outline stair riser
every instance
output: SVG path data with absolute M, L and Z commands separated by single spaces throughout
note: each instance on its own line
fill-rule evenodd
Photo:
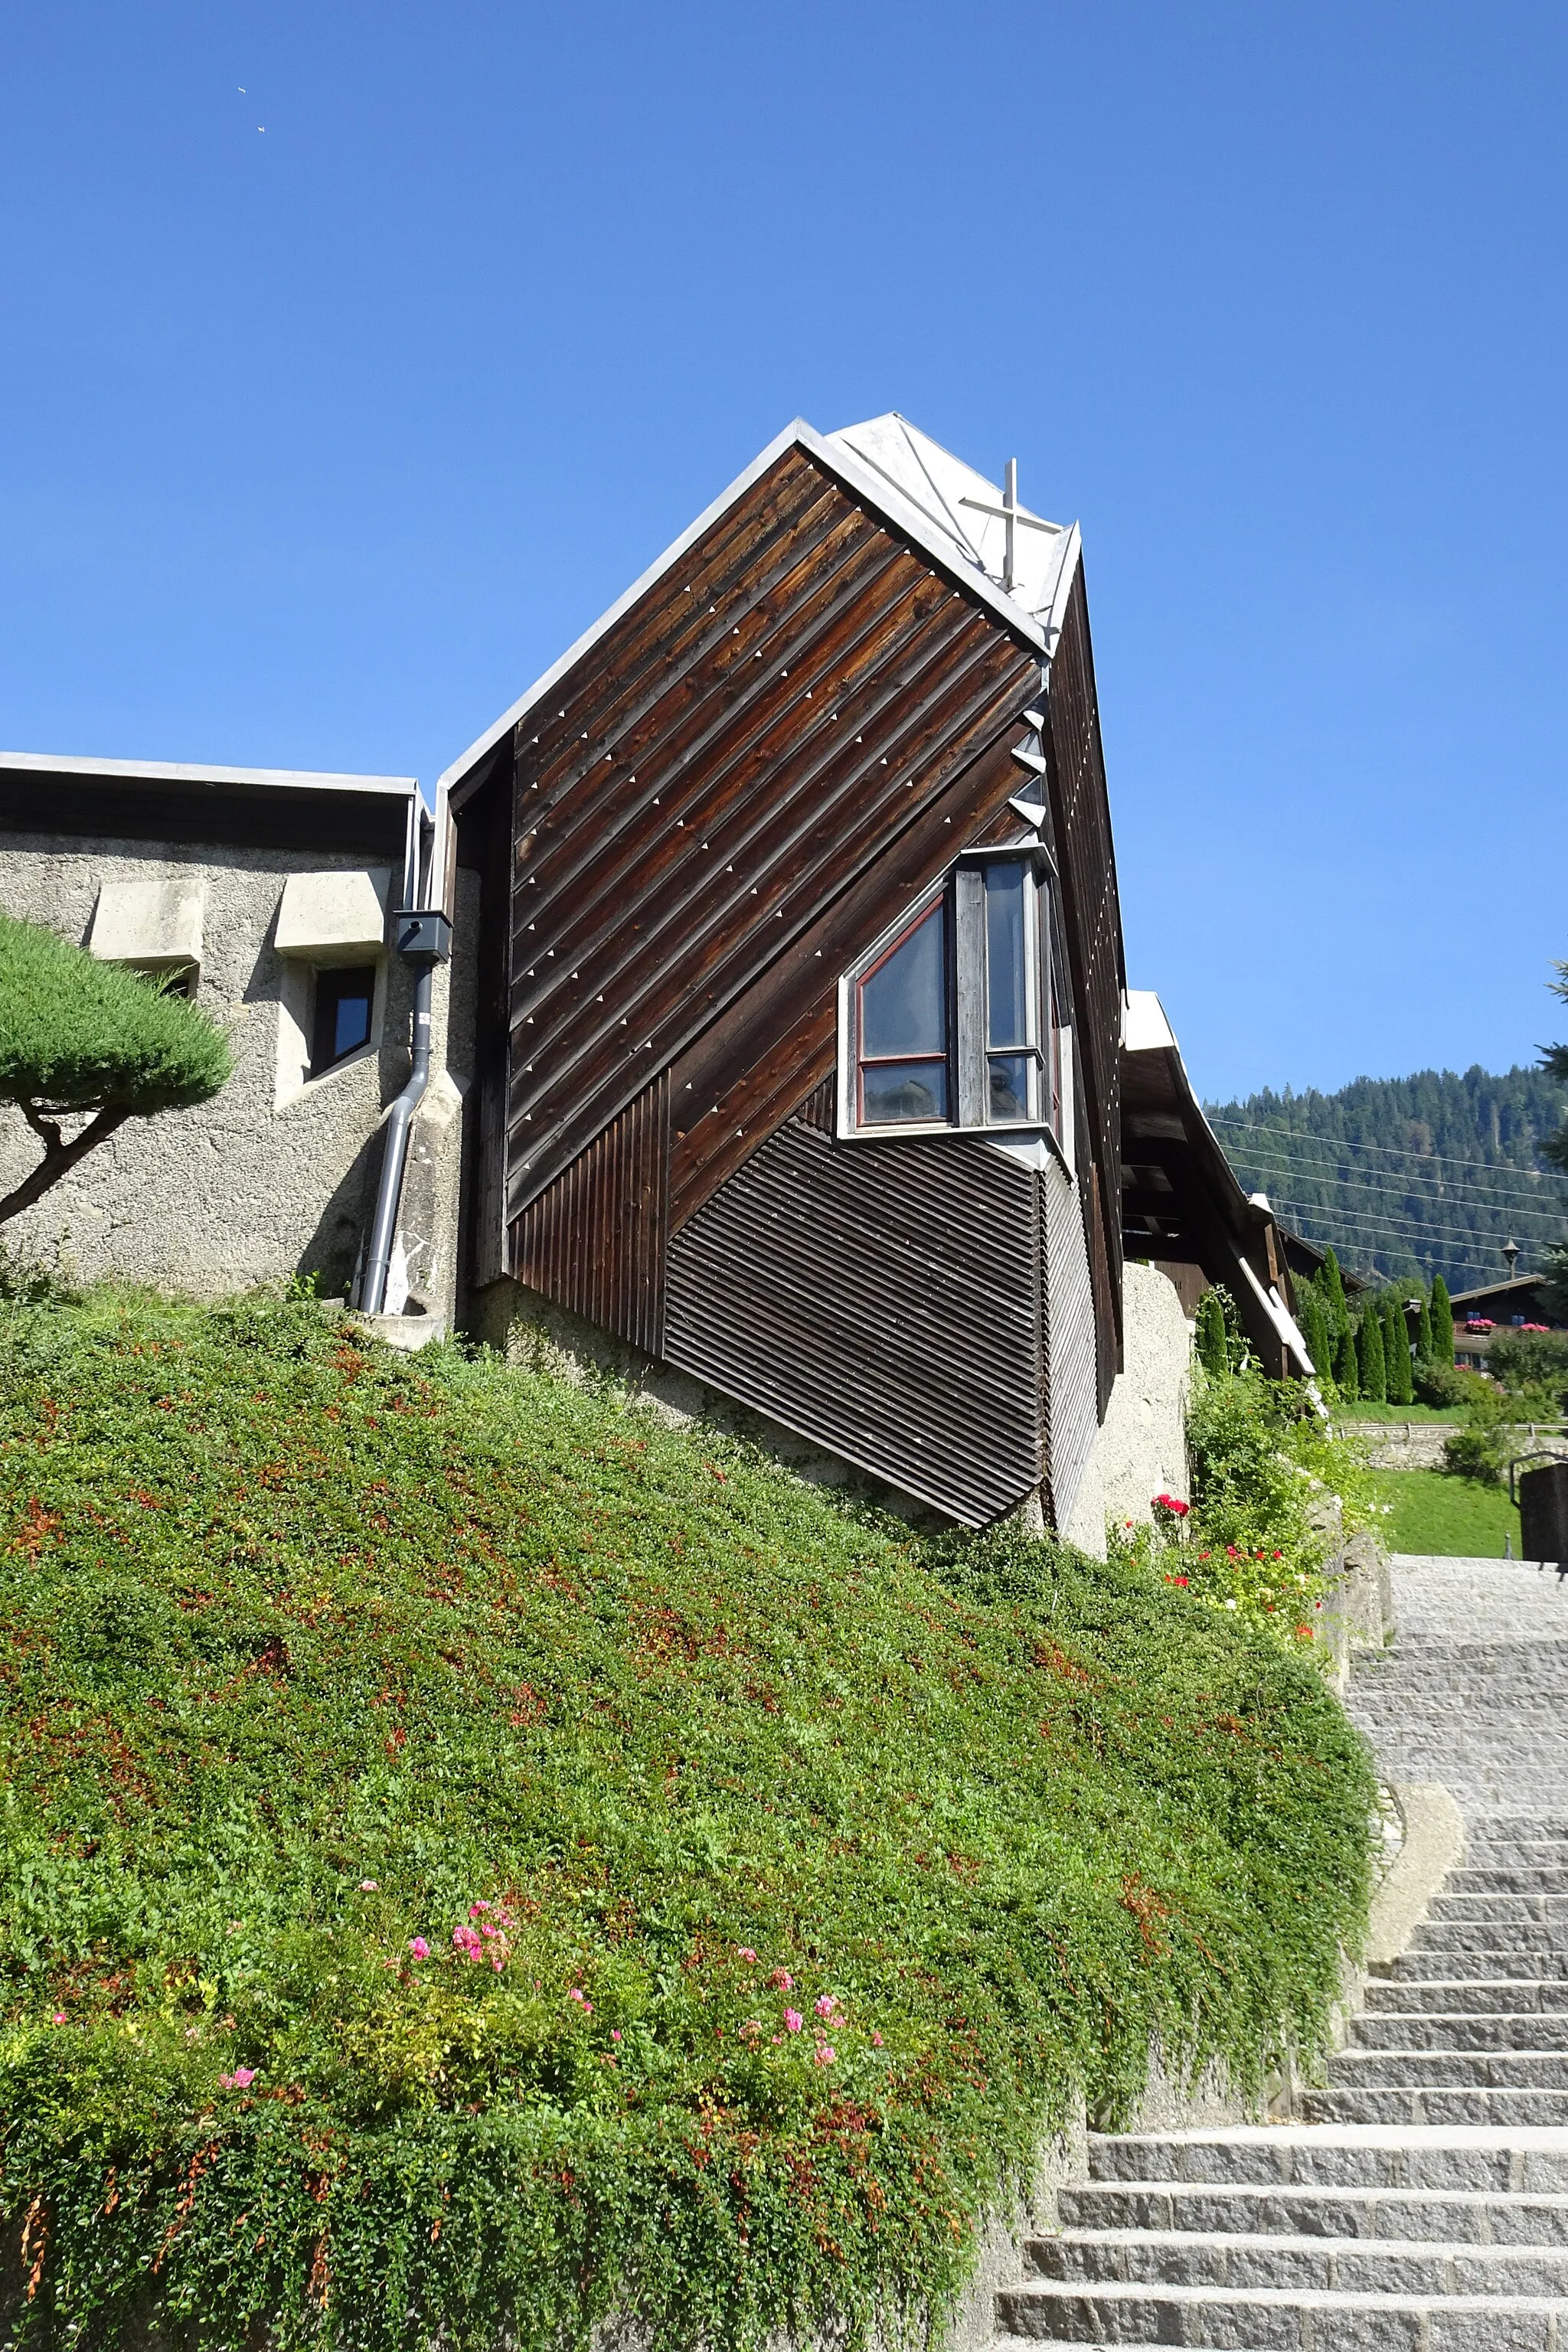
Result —
M 1568 1956 L 1549 1952 L 1500 1950 L 1464 1953 L 1448 1948 L 1431 1949 L 1414 1947 L 1404 1953 L 1392 1969 L 1389 1981 L 1464 1981 L 1467 1972 L 1463 1963 L 1471 1961 L 1476 1980 L 1499 1981 L 1512 1978 L 1559 1984 L 1568 1979 Z
M 1339 2053 L 1329 2064 L 1329 2089 L 1428 2087 L 1435 2088 L 1511 2088 L 1568 2093 L 1568 2053 L 1530 2050 L 1456 2052 L 1451 2049 L 1383 2052 L 1354 2048 Z
M 1413 1980 L 1394 1977 L 1371 1979 L 1364 1991 L 1367 2013 L 1415 2015 L 1441 2011 L 1460 2014 L 1478 2014 L 1490 2011 L 1517 2014 L 1544 2012 L 1568 2014 L 1568 1980 L 1540 1981 L 1526 1979 L 1447 1980 Z
M 1464 2194 L 1568 2196 L 1568 2145 L 1558 2150 L 1482 2145 L 1372 2145 L 1292 2130 L 1257 2139 L 1177 2139 L 1163 2136 L 1090 2137 L 1089 2157 L 1092 2183 L 1123 2181 L 1194 2186 L 1378 2189 L 1416 2189 Z
M 1436 2241 L 1474 2245 L 1555 2247 L 1568 2259 L 1568 2199 L 1417 2197 L 1383 2189 L 1357 2195 L 1300 2188 L 1249 2190 L 1219 2187 L 1101 2183 L 1060 2191 L 1058 2204 L 1063 2226 L 1069 2231 L 1128 2229 L 1308 2236 L 1368 2240 Z
M 1568 2053 L 1568 2011 L 1552 2013 L 1483 2013 L 1479 2015 L 1364 2013 L 1353 2021 L 1350 2038 L 1356 2050 L 1373 2053 L 1545 2051 Z
M 1242 2238 L 1184 2240 L 1180 2235 L 1125 2242 L 1075 2238 L 1037 2242 L 1030 2251 L 1035 2270 L 1043 2279 L 1068 2284 L 1166 2284 L 1270 2289 L 1282 2292 L 1408 2295 L 1416 2297 L 1527 2295 L 1562 2298 L 1568 2290 L 1568 2258 L 1547 2250 L 1382 2247 L 1293 2242 L 1284 2244 Z
M 1350 2125 L 1518 2127 L 1568 2127 L 1568 2093 L 1519 2089 L 1390 2089 L 1312 2091 L 1303 2095 L 1300 2103 L 1302 2121 Z
M 1250 2301 L 1218 2290 L 1174 2299 L 1154 2294 L 1117 2296 L 1042 2284 L 1039 2288 L 1008 2291 L 998 2296 L 998 2316 L 1004 2327 L 1016 2336 L 1083 2344 L 1133 2343 L 1212 2347 L 1212 2352 L 1562 2352 L 1558 2313 L 1537 2305 L 1468 2306 L 1463 2301 L 1436 2305 L 1347 2302 L 1330 2306 L 1297 2305 L 1285 2299 Z

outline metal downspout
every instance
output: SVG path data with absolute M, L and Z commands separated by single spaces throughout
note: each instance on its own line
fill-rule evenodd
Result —
M 361 1311 L 369 1314 L 383 1313 L 412 1124 L 428 1083 L 431 1060 L 431 1010 L 435 959 L 426 956 L 420 962 L 415 983 L 412 1070 L 407 1083 L 391 1108 L 367 1261 L 362 1286 Z

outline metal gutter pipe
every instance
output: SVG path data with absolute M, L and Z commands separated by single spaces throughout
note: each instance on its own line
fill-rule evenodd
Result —
M 361 1311 L 370 1315 L 383 1313 L 412 1125 L 427 1087 L 431 1062 L 431 1010 L 435 957 L 427 953 L 419 960 L 415 983 L 413 1016 L 413 1060 L 409 1079 L 391 1108 L 367 1261 L 361 1291 Z

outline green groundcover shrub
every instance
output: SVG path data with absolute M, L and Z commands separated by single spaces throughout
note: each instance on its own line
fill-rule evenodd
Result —
M 979 2213 L 1079 2094 L 1124 2114 L 1155 2033 L 1177 2065 L 1222 2057 L 1255 2084 L 1286 2044 L 1312 2049 L 1365 1909 L 1371 1777 L 1359 1739 L 1313 1671 L 1132 1561 L 1103 1567 L 1013 1532 L 929 1547 L 707 1432 L 672 1433 L 615 1393 L 578 1391 L 451 1348 L 400 1359 L 311 1304 L 247 1299 L 208 1311 L 104 1295 L 0 1301 L 0 1547 L 5 1808 L 0 2153 L 13 2341 L 84 2347 L 165 2338 L 199 2347 L 579 2345 L 597 2315 L 635 2309 L 662 2344 L 741 2347 L 833 2314 L 857 2336 L 963 2282 Z

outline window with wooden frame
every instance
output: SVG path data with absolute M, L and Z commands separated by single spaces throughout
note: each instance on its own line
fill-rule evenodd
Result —
M 1060 995 L 1054 976 L 1050 861 L 1037 849 L 965 854 L 938 890 L 917 906 L 841 985 L 840 1129 L 857 1133 L 1045 1130 L 1061 1138 L 1064 1111 Z

